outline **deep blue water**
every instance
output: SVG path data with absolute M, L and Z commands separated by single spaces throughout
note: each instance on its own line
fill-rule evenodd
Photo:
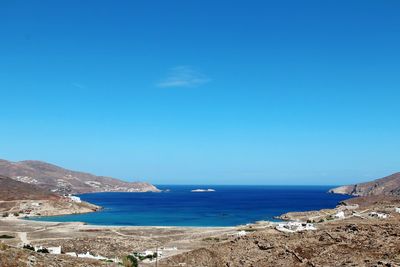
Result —
M 100 225 L 162 226 L 231 226 L 249 223 L 261 220 L 274 220 L 273 217 L 289 211 L 298 211 L 315 210 L 335 207 L 339 201 L 349 198 L 349 196 L 339 195 L 326 193 L 330 186 L 186 186 L 173 186 L 157 186 L 161 189 L 170 189 L 170 192 L 154 193 L 96 193 L 79 195 L 83 200 L 105 207 L 101 212 L 74 215 L 34 218 L 36 220 L 66 222 L 77 221 Z M 217 192 L 195 193 L 189 191 L 198 188 L 213 188 Z

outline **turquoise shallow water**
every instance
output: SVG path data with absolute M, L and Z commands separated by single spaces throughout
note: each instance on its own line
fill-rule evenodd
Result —
M 274 220 L 274 216 L 291 211 L 298 211 L 315 210 L 334 207 L 342 200 L 349 198 L 348 196 L 325 193 L 332 186 L 187 186 L 165 186 L 157 186 L 161 189 L 169 189 L 169 192 L 155 193 L 100 193 L 84 194 L 79 196 L 84 200 L 105 207 L 101 212 L 73 215 L 35 218 L 35 220 L 64 222 L 79 221 L 99 225 L 161 226 L 231 226 L 254 222 L 260 220 Z M 190 190 L 199 188 L 214 188 L 215 192 L 194 193 Z

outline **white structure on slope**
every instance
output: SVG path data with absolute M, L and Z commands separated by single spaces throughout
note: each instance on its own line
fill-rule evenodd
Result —
M 42 250 L 47 249 L 50 254 L 61 254 L 61 246 L 53 247 L 47 247 L 39 246 L 35 246 L 34 249 L 37 253 L 38 250 Z
M 344 219 L 345 217 L 344 211 L 339 211 L 338 213 L 334 215 L 334 218 L 339 219 Z
M 236 237 L 241 237 L 246 235 L 248 233 L 246 231 L 242 230 L 240 231 L 239 231 L 235 233 L 231 234 Z
M 277 227 L 276 225 L 276 230 L 283 232 L 292 233 L 296 232 L 305 231 L 316 230 L 316 228 L 313 223 L 295 222 L 288 222 L 286 223 L 279 223 Z
M 87 254 L 77 254 L 77 257 L 80 258 L 87 258 L 99 260 L 108 260 L 108 258 L 98 255 L 99 256 L 95 256 L 91 254 L 90 253 L 90 252 L 85 253 Z
M 371 217 L 373 217 L 381 219 L 385 219 L 389 216 L 387 214 L 383 213 L 374 212 L 370 212 L 369 215 Z
M 79 203 L 81 203 L 82 202 L 80 198 L 81 197 L 74 196 L 72 195 L 68 195 L 67 197 L 74 202 Z

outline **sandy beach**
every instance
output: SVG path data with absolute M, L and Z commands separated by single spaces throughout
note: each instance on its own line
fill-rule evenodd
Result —
M 6 235 L 14 237 L 9 239 L 2 239 L 2 242 L 13 247 L 19 248 L 26 244 L 30 244 L 34 246 L 55 247 L 62 246 L 62 253 L 69 253 L 74 252 L 78 254 L 89 253 L 93 255 L 100 255 L 110 259 L 121 258 L 134 252 L 155 251 L 162 251 L 162 255 L 160 259 L 183 253 L 195 249 L 205 246 L 216 240 L 227 240 L 231 237 L 243 227 L 186 227 L 134 226 L 124 227 L 87 225 L 80 222 L 70 223 L 45 222 L 16 218 L 0 218 L 0 235 Z

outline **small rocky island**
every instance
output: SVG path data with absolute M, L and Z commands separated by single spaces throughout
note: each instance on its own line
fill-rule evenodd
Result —
M 193 189 L 195 190 L 191 190 L 191 192 L 214 192 L 217 190 L 213 189 Z
M 0 176 L 0 228 L 2 232 L 0 236 L 0 266 L 53 266 L 56 261 L 59 266 L 132 266 L 132 262 L 138 261 L 141 266 L 154 266 L 156 260 L 159 267 L 182 266 L 243 266 L 247 267 L 272 266 L 400 266 L 400 197 L 396 188 L 398 176 L 396 174 L 371 182 L 362 184 L 361 188 L 372 188 L 360 196 L 345 200 L 332 209 L 301 212 L 290 212 L 280 216 L 283 222 L 269 222 L 265 221 L 233 227 L 104 227 L 79 223 L 55 223 L 20 220 L 19 217 L 42 214 L 54 215 L 61 212 L 76 213 L 96 211 L 99 207 L 81 201 L 71 195 L 61 196 L 35 184 L 24 183 L 4 176 Z M 346 191 L 334 189 L 330 192 L 351 193 L 360 186 L 352 185 L 345 187 L 352 190 Z

